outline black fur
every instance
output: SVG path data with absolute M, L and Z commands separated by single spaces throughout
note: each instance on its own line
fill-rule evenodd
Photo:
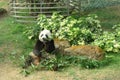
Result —
M 37 56 L 41 57 L 42 55 L 41 50 L 45 50 L 46 52 L 50 53 L 55 50 L 54 40 L 48 41 L 44 43 L 39 40 L 37 40 L 36 44 L 33 50 L 33 53 Z
M 35 55 L 41 57 L 41 52 L 39 51 L 43 50 L 44 46 L 43 42 L 42 42 L 39 40 L 38 39 L 34 47 L 33 52 Z
M 45 51 L 49 53 L 50 53 L 55 50 L 54 40 L 52 40 L 45 43 Z

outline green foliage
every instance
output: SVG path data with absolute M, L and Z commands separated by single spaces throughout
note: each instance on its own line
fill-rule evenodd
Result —
M 50 29 L 54 31 L 52 32 L 54 32 L 60 28 L 62 26 L 60 25 L 63 18 L 63 16 L 56 13 L 52 13 L 54 14 L 50 17 L 52 18 L 48 18 L 44 15 L 39 15 L 38 20 L 37 18 L 38 22 L 38 25 L 42 28 Z
M 97 16 L 95 15 L 89 15 L 86 17 L 81 17 L 77 19 L 71 16 L 64 18 L 63 16 L 56 13 L 55 13 L 50 17 L 52 18 L 46 18 L 46 16 L 44 15 L 40 15 L 38 19 L 38 25 L 34 27 L 30 27 L 24 32 L 27 36 L 28 34 L 29 39 L 31 39 L 37 36 L 38 36 L 38 32 L 43 28 L 49 29 L 52 30 L 54 35 L 53 36 L 58 38 L 60 39 L 64 39 L 68 40 L 71 44 L 72 45 L 84 44 L 88 44 L 92 42 L 93 42 L 97 35 L 101 33 L 102 30 L 100 25 L 100 21 L 98 19 L 97 21 Z
M 95 34 L 101 32 L 100 26 L 101 27 L 99 23 L 100 23 L 98 19 L 97 21 L 97 16 L 95 15 L 89 15 L 86 17 L 81 17 L 77 19 L 71 16 L 68 17 L 62 20 L 60 25 L 62 26 L 59 28 L 57 33 L 56 36 L 61 39 L 65 39 L 69 41 L 71 44 L 72 45 L 88 44 L 92 42 L 92 40 L 93 42 L 95 38 Z
M 100 47 L 106 51 L 107 52 L 119 52 L 120 46 L 120 42 L 119 44 L 120 40 L 119 36 L 120 34 L 120 29 L 119 27 L 120 25 L 116 25 L 113 27 L 113 31 L 116 31 L 113 33 L 107 31 L 103 31 L 101 28 L 100 21 L 96 18 L 99 18 L 94 14 L 89 15 L 85 17 L 76 18 L 72 16 L 67 17 L 65 18 L 61 15 L 57 14 L 59 13 L 55 13 L 50 17 L 52 18 L 48 18 L 44 15 L 39 15 L 38 21 L 38 25 L 37 25 L 34 27 L 28 27 L 28 29 L 24 32 L 27 36 L 28 34 L 29 39 L 34 39 L 32 38 L 36 39 L 38 37 L 39 31 L 43 28 L 49 29 L 53 31 L 53 36 L 58 38 L 60 39 L 64 39 L 69 41 L 71 45 L 82 45 L 89 44 L 96 45 Z
M 57 71 L 62 69 L 68 66 L 69 65 L 68 62 L 65 61 L 65 58 L 64 58 L 60 56 L 58 57 L 46 59 L 45 58 L 42 62 L 41 60 L 40 67 L 48 70 L 52 70 Z
M 37 70 L 39 70 L 39 67 L 34 65 L 31 63 L 31 66 L 28 66 L 27 69 L 22 69 L 21 72 L 24 76 L 28 76 L 29 75 Z M 19 59 L 19 65 L 23 67 L 24 65 L 25 67 L 26 56 L 29 56 L 27 55 L 22 55 Z
M 89 59 L 85 57 L 81 57 L 80 59 L 81 61 L 81 65 L 80 63 L 81 67 L 88 69 L 91 69 L 103 67 L 110 64 L 108 63 L 111 63 L 112 59 L 112 58 L 108 56 L 106 56 L 105 59 L 100 61 L 92 59 Z
M 26 27 L 25 31 L 23 32 L 25 36 L 26 35 L 28 38 L 29 39 L 37 39 L 38 37 L 38 35 L 40 31 L 40 27 L 36 25 L 37 26 L 30 26 Z
M 116 25 L 115 26 L 114 24 L 113 29 L 115 29 L 115 32 L 114 33 L 117 40 L 120 40 L 119 38 L 120 36 L 120 24 Z
M 71 66 L 72 65 L 84 68 L 89 69 L 99 68 L 107 65 L 110 63 L 111 59 L 106 57 L 105 59 L 101 61 L 90 59 L 86 58 L 88 57 L 78 56 L 68 56 L 62 55 L 58 54 L 60 55 L 56 55 L 56 57 L 52 58 L 54 57 L 50 58 L 42 59 L 39 65 L 40 66 L 34 66 L 32 63 L 30 67 L 27 68 L 29 69 L 24 70 L 23 68 L 22 73 L 26 76 L 37 70 L 42 70 L 40 69 L 44 70 L 42 69 L 47 70 L 58 71 L 63 70 L 67 67 Z M 23 60 L 24 62 L 24 56 L 20 58 Z
M 69 67 L 70 65 L 74 65 L 79 66 L 79 65 L 83 68 L 89 69 L 100 68 L 100 67 L 108 65 L 110 63 L 111 59 L 106 57 L 104 60 L 100 61 L 92 59 L 88 59 L 87 57 L 77 56 L 59 56 L 59 58 L 52 58 L 43 60 L 40 65 L 42 69 L 43 68 L 45 68 L 45 69 L 58 71 L 58 70 L 66 68 L 64 67 Z
M 86 58 L 82 58 L 81 61 L 81 66 L 84 68 L 91 69 L 95 68 L 99 68 L 100 66 L 100 62 L 99 61 Z
M 114 52 L 118 53 L 120 50 L 120 35 L 119 37 L 120 33 L 120 27 L 119 29 L 120 25 L 119 24 L 114 26 L 113 25 L 113 30 L 114 32 L 113 33 L 106 31 L 105 30 L 101 36 L 98 37 L 100 38 L 95 39 L 95 41 L 91 44 L 99 46 L 107 52 Z
M 28 76 L 30 74 L 29 70 L 24 69 L 19 73 L 21 73 L 25 76 Z

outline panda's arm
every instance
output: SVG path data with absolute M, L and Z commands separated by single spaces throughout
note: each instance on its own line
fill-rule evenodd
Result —
M 50 40 L 52 41 L 45 43 L 45 51 L 49 53 L 50 53 L 55 50 L 54 40 Z
M 44 48 L 44 44 L 39 40 L 38 39 L 34 47 L 33 52 L 36 56 L 41 56 L 41 55 L 40 51 Z

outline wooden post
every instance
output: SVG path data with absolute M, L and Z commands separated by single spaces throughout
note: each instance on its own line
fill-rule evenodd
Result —
M 43 4 L 42 0 L 40 0 L 40 12 L 42 15 L 42 2 Z
M 16 7 L 16 0 L 13 0 L 13 8 L 14 14 L 16 17 L 16 9 L 14 7 Z M 15 19 L 16 21 L 16 18 Z
M 78 4 L 79 2 L 79 15 L 81 11 L 81 0 L 79 0 Z
M 68 0 L 66 1 L 67 9 L 67 14 L 68 16 L 70 11 L 69 8 L 70 10 L 69 4 L 70 6 L 70 0 Z

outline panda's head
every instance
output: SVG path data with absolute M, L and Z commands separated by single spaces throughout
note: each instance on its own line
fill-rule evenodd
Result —
M 50 30 L 44 29 L 40 32 L 39 36 L 39 40 L 42 42 L 47 42 L 52 40 L 53 39 L 52 35 L 52 31 Z

